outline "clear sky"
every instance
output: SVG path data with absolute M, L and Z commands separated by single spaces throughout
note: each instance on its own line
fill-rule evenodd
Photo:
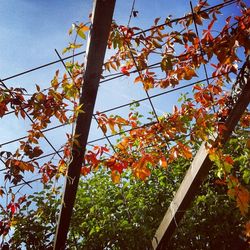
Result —
M 49 62 L 58 59 L 54 51 L 56 48 L 60 53 L 67 44 L 70 39 L 68 35 L 68 30 L 73 22 L 80 21 L 84 22 L 88 20 L 88 15 L 92 9 L 92 0 L 76 0 L 72 1 L 68 0 L 55 0 L 51 1 L 45 0 L 0 0 L 0 32 L 1 36 L 0 43 L 0 77 L 2 79 L 23 71 Z M 97 110 L 101 111 L 145 96 L 145 94 L 139 86 L 134 86 L 128 78 L 124 78 L 114 82 L 115 87 L 110 87 L 111 83 L 107 83 L 100 88 L 97 103 Z M 172 4 L 171 9 L 169 7 L 169 1 L 160 0 L 158 1 L 146 1 L 138 0 L 135 4 L 135 9 L 139 11 L 138 17 L 131 20 L 131 26 L 139 26 L 146 28 L 150 26 L 155 18 L 161 16 L 167 16 L 173 12 L 176 16 L 185 14 L 185 9 L 188 5 L 186 0 L 181 0 L 179 5 Z M 61 63 L 5 82 L 9 86 L 18 86 L 33 91 L 36 83 L 37 84 L 47 87 L 56 69 L 63 69 Z M 2 123 L 1 130 L 5 131 L 4 135 L 1 140 L 1 142 L 11 139 L 24 134 L 22 122 L 19 121 L 8 117 Z M 123 24 L 127 24 L 129 17 L 132 4 L 132 1 L 117 0 L 114 17 L 117 22 Z M 18 131 L 13 135 L 15 125 Z M 110 99 L 110 95 L 118 97 Z M 11 128 L 6 125 L 10 123 Z M 82 56 L 79 60 L 84 60 Z
M 58 59 L 54 51 L 56 48 L 60 53 L 64 47 L 66 47 L 69 40 L 68 30 L 73 22 L 80 21 L 84 22 L 88 20 L 88 15 L 92 9 L 92 0 L 0 0 L 0 78 L 2 79 L 23 71 Z M 189 1 L 185 0 L 171 1 L 173 0 L 136 0 L 135 5 L 135 10 L 139 11 L 138 17 L 132 18 L 130 26 L 138 26 L 144 28 L 149 28 L 156 17 L 163 17 L 162 21 L 168 16 L 179 17 L 190 11 Z M 123 78 L 101 85 L 99 91 L 95 110 L 102 111 L 146 96 L 140 85 L 133 84 L 131 80 L 124 76 Z M 47 68 L 42 69 L 24 76 L 13 79 L 5 82 L 9 86 L 16 86 L 25 88 L 31 91 L 35 89 L 35 83 L 47 88 L 57 68 L 63 71 L 62 65 L 58 64 Z M 29 127 L 29 122 L 16 119 L 12 114 L 1 119 L 0 128 L 1 133 L 0 140 L 0 144 L 20 136 L 24 136 Z M 119 24 L 127 24 L 133 0 L 117 0 L 114 17 Z M 177 93 L 152 100 L 159 115 L 164 111 L 170 111 L 178 98 Z M 64 137 L 65 129 L 60 129 L 46 134 L 56 148 L 60 147 L 64 141 Z M 97 124 L 93 122 L 89 140 L 102 137 L 101 130 L 96 130 Z M 145 113 L 152 110 L 148 102 L 144 102 L 139 109 Z M 229 14 L 235 14 L 238 10 L 228 7 L 226 12 Z M 10 150 L 14 150 L 16 144 L 12 144 L 3 149 Z M 43 142 L 46 154 L 52 150 Z M 124 114 L 129 113 L 127 108 L 117 113 Z M 218 4 L 218 0 L 210 0 L 211 4 Z M 163 90 L 152 90 L 150 94 L 157 93 Z M 83 61 L 83 56 L 78 58 L 80 62 Z M 190 88 L 183 92 L 191 90 Z

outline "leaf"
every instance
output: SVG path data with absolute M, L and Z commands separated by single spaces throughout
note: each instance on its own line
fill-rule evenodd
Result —
M 162 156 L 160 160 L 160 164 L 163 168 L 167 168 L 167 164 L 166 157 L 164 156 Z
M 113 183 L 117 184 L 120 183 L 120 174 L 116 171 L 112 171 L 111 174 L 111 176 Z
M 245 235 L 248 237 L 250 237 L 250 221 L 248 221 L 245 226 Z
M 136 77 L 134 81 L 134 83 L 141 82 L 142 82 L 141 76 L 140 75 Z
M 20 161 L 19 164 L 20 169 L 27 171 L 35 172 L 34 171 L 34 167 L 31 163 L 27 162 Z
M 133 17 L 137 17 L 139 12 L 139 11 L 134 10 L 132 13 L 133 13 Z
M 189 68 L 185 68 L 184 79 L 187 80 L 191 80 L 195 75 L 197 78 L 197 75 L 194 69 L 190 67 Z
M 114 128 L 115 124 L 112 120 L 109 120 L 108 123 L 109 126 L 112 133 L 112 134 L 116 134 L 116 132 Z
M 85 176 L 90 173 L 91 169 L 89 167 L 83 166 L 81 169 L 81 173 L 84 177 Z
M 237 201 L 237 206 L 238 206 L 240 210 L 242 215 L 246 215 L 248 212 L 249 205 L 250 201 L 250 194 L 248 190 L 242 186 L 241 185 L 238 189 L 236 201 Z
M 82 44 L 80 44 L 70 43 L 70 48 L 73 49 L 79 48 L 82 47 Z
M 249 169 L 245 169 L 243 172 L 243 179 L 246 184 L 249 184 L 250 180 L 250 170 Z
M 159 43 L 154 39 L 153 38 L 152 42 L 155 48 L 162 48 L 161 44 Z
M 77 33 L 81 38 L 85 40 L 86 38 L 86 36 L 83 30 L 81 29 L 83 28 L 79 29 L 78 29 Z
M 136 177 L 142 180 L 144 180 L 148 177 L 150 176 L 151 172 L 147 167 L 142 167 L 144 168 L 137 168 L 134 172 Z
M 178 142 L 178 144 L 180 148 L 182 155 L 187 159 L 191 159 L 192 157 L 192 153 L 190 147 L 187 147 L 189 146 L 183 144 L 180 142 Z
M 128 70 L 127 66 L 122 66 L 120 69 L 121 72 L 125 75 L 129 76 L 130 74 Z
M 162 71 L 172 70 L 173 68 L 172 62 L 170 58 L 164 57 L 163 58 L 161 62 L 161 67 Z
M 3 189 L 1 187 L 0 189 L 0 196 L 2 197 L 5 193 Z
M 200 25 L 204 24 L 202 22 L 202 17 L 196 13 L 194 15 L 194 20 L 196 24 Z
M 36 84 L 36 88 L 39 93 L 40 91 L 40 86 Z
M 37 157 L 38 157 L 43 154 L 43 151 L 39 148 L 41 147 L 37 146 L 35 147 L 34 147 L 33 151 L 29 156 L 31 159 Z
M 62 54 L 64 54 L 70 50 L 70 49 L 71 48 L 67 47 L 62 50 Z

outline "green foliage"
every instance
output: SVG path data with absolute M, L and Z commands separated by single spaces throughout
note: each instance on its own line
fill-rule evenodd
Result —
M 67 249 L 84 249 L 88 250 L 103 249 L 123 250 L 130 249 L 152 249 L 151 241 L 190 163 L 187 159 L 180 158 L 169 165 L 167 169 L 156 167 L 151 169 L 151 176 L 144 181 L 136 179 L 129 170 L 123 173 L 119 184 L 113 183 L 107 170 L 103 168 L 98 170 L 80 181 L 77 197 L 68 237 Z M 246 219 L 235 206 L 235 202 L 226 194 L 227 186 L 221 179 L 218 183 L 217 172 L 218 168 L 214 166 L 205 182 L 200 189 L 199 193 L 192 205 L 185 215 L 168 245 L 168 249 L 239 249 L 243 249 L 244 241 L 243 226 L 246 222 Z M 16 214 L 12 222 L 14 232 L 10 242 L 11 249 L 21 249 L 21 245 L 27 249 L 50 249 L 53 244 L 53 240 L 56 227 L 56 215 L 59 209 L 59 190 L 55 190 L 51 193 L 51 184 L 47 184 L 44 191 L 36 193 L 28 197 L 21 207 L 20 212 Z M 249 151 L 246 147 L 247 137 L 247 132 L 239 131 L 227 143 L 225 153 L 230 153 L 235 162 L 233 170 L 238 177 L 245 179 L 246 174 Z
M 53 238 L 55 233 L 56 227 L 56 216 L 59 210 L 60 201 L 58 196 L 59 192 L 58 190 L 53 190 L 51 184 L 47 184 L 42 192 L 37 192 L 32 195 L 28 196 L 27 200 L 21 208 L 19 213 L 16 214 L 12 221 L 12 225 L 14 232 L 10 240 L 10 245 L 11 249 L 23 249 L 24 246 L 26 250 L 39 249 L 52 249 L 53 243 Z
M 173 192 L 176 187 L 176 180 L 168 174 L 166 170 L 155 169 L 152 173 L 152 176 L 146 181 L 137 180 L 127 171 L 123 176 L 119 185 L 113 183 L 108 173 L 102 170 L 94 174 L 94 176 L 80 183 L 75 210 L 72 220 L 69 241 L 71 246 L 76 242 L 79 249 L 141 249 L 142 245 L 146 249 L 151 249 L 151 240 L 160 221 L 169 203 L 173 196 Z

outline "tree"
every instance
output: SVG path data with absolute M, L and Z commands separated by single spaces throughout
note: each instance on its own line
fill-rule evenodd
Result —
M 138 180 L 128 171 L 122 174 L 122 181 L 118 184 L 113 183 L 107 171 L 103 168 L 87 178 L 81 180 L 68 238 L 67 249 L 143 249 L 152 249 L 151 241 L 158 226 L 169 204 L 189 165 L 189 161 L 181 159 L 174 161 L 166 170 L 159 167 L 152 168 L 151 176 L 145 181 Z M 219 169 L 214 166 L 196 198 L 169 244 L 169 249 L 226 249 L 243 249 L 245 236 L 242 230 L 242 224 L 246 223 L 246 218 L 241 215 L 240 211 L 235 209 L 234 202 L 225 192 L 226 187 L 224 183 L 218 181 Z M 28 197 L 15 217 L 13 226 L 14 232 L 10 242 L 11 249 L 18 249 L 22 244 L 27 249 L 48 248 L 52 246 L 56 223 L 56 215 L 59 210 L 59 189 L 55 189 L 51 194 L 51 184 L 46 184 L 45 190 Z M 250 150 L 245 148 L 248 138 L 248 133 L 240 130 L 228 143 L 227 150 L 236 162 L 235 171 L 239 171 L 246 166 L 249 156 Z M 243 179 L 249 188 L 249 176 Z

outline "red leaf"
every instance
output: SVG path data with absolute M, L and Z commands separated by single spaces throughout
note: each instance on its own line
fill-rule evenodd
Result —
M 128 70 L 127 66 L 124 66 L 120 68 L 121 72 L 125 75 L 129 76 L 130 74 Z
M 83 166 L 81 169 L 81 174 L 85 176 L 90 173 L 91 169 L 89 167 Z

